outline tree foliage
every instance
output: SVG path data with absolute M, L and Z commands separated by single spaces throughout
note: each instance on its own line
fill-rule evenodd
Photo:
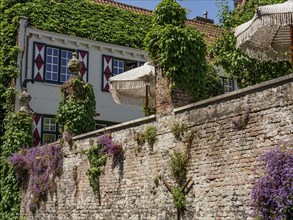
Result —
M 239 7 L 231 11 L 228 9 L 227 0 L 218 5 L 221 7 L 220 18 L 220 22 L 222 23 L 222 27 L 227 30 L 215 44 L 211 46 L 211 52 L 214 56 L 217 65 L 222 65 L 225 70 L 230 77 L 237 79 L 239 87 L 244 87 L 282 76 L 291 73 L 291 64 L 288 62 L 279 62 L 275 63 L 271 61 L 263 62 L 250 58 L 246 55 L 241 50 L 236 48 L 236 39 L 233 34 L 232 30 L 239 25 L 251 19 L 252 19 L 257 7 L 263 5 L 285 2 L 285 0 L 265 0 L 261 1 L 247 1 L 243 10 Z
M 160 65 L 162 68 L 165 76 L 171 79 L 172 83 L 179 88 L 183 89 L 187 89 L 194 98 L 194 100 L 198 100 L 204 97 L 205 74 L 207 70 L 207 63 L 205 58 L 206 54 L 206 48 L 201 33 L 194 28 L 185 25 L 186 15 L 186 11 L 174 0 L 163 0 L 154 11 L 153 25 L 145 40 L 146 48 L 149 52 L 149 56 L 155 65 Z
M 28 115 L 24 113 L 19 112 L 15 113 L 10 113 L 6 116 L 5 121 L 5 133 L 2 139 L 3 143 L 1 147 L 0 166 L 0 219 L 7 219 L 11 220 L 15 219 L 19 219 L 20 199 L 20 194 L 19 185 L 14 175 L 13 170 L 13 166 L 8 163 L 8 158 L 11 154 L 16 153 L 24 146 L 30 146 L 32 143 L 32 118 Z

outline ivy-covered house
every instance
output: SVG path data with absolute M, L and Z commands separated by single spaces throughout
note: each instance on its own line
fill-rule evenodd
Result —
M 17 81 L 17 88 L 20 93 L 21 85 L 26 81 L 27 90 L 32 98 L 29 104 L 31 111 L 35 112 L 33 134 L 34 132 L 35 144 L 52 142 L 58 138 L 60 127 L 55 118 L 56 112 L 61 98 L 60 87 L 64 82 L 68 80 L 71 74 L 68 70 L 67 65 L 68 61 L 72 58 L 72 53 L 76 51 L 82 64 L 82 68 L 80 74 L 85 82 L 90 82 L 93 86 L 96 99 L 97 128 L 137 118 L 142 117 L 142 113 L 141 108 L 115 104 L 109 90 L 108 79 L 113 75 L 119 74 L 127 70 L 141 65 L 147 61 L 147 53 L 143 50 L 95 41 L 68 35 L 45 31 L 27 26 L 27 19 L 21 19 L 20 24 L 20 32 L 19 39 L 24 39 L 24 44 L 20 46 L 25 51 L 23 57 L 19 58 L 21 70 L 21 74 Z M 29 82 L 34 79 L 34 83 Z M 15 109 L 20 109 L 17 105 Z
M 80 73 L 85 81 L 93 84 L 96 100 L 97 128 L 138 118 L 143 116 L 141 108 L 115 104 L 109 90 L 108 80 L 110 77 L 141 65 L 147 61 L 147 53 L 144 49 L 143 39 L 150 28 L 152 11 L 109 0 L 94 0 L 90 1 L 80 0 L 53 1 L 47 0 L 43 1 L 31 0 L 25 2 L 21 1 L 17 4 L 10 3 L 2 16 L 6 18 L 2 23 L 11 21 L 15 22 L 19 52 L 17 58 L 19 76 L 16 81 L 16 89 L 20 93 L 25 83 L 32 98 L 29 104 L 30 108 L 35 114 L 33 128 L 34 140 L 35 145 L 51 142 L 58 138 L 60 127 L 56 122 L 55 117 L 60 98 L 60 86 L 69 78 L 70 74 L 66 67 L 68 60 L 72 58 L 72 53 L 76 51 L 83 66 Z M 188 20 L 187 23 L 201 31 L 207 44 L 211 43 L 220 35 L 219 27 L 204 19 L 198 18 L 194 20 Z M 223 77 L 223 87 L 227 92 L 235 89 L 234 83 Z M 16 97 L 15 111 L 19 109 L 19 104 Z M 4 130 L 0 119 L 0 132 Z

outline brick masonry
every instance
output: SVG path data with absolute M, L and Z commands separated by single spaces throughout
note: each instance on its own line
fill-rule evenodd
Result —
M 187 196 L 187 209 L 182 219 L 195 220 L 206 220 L 210 219 L 221 220 L 252 219 L 251 196 L 252 186 L 259 174 L 257 157 L 271 148 L 278 145 L 290 145 L 293 135 L 293 75 L 285 77 L 231 93 L 180 108 L 174 109 L 173 114 L 156 118 L 152 116 L 139 120 L 118 125 L 105 129 L 112 132 L 112 137 L 123 145 L 125 153 L 120 163 L 115 163 L 112 157 L 108 159 L 104 173 L 100 179 L 101 200 L 99 205 L 98 196 L 93 194 L 86 173 L 88 166 L 86 152 L 89 147 L 89 139 L 96 139 L 101 130 L 75 137 L 76 150 L 65 146 L 64 171 L 58 182 L 57 192 L 44 204 L 40 208 L 34 216 L 29 212 L 27 199 L 29 195 L 24 192 L 21 209 L 21 214 L 28 219 L 60 219 L 89 220 L 94 219 L 117 220 L 121 219 L 136 220 L 168 220 L 177 219 L 176 212 L 171 195 L 161 181 L 156 185 L 154 180 L 161 176 L 171 184 L 174 184 L 171 178 L 168 162 L 170 153 L 175 149 L 183 149 L 185 143 L 176 140 L 171 132 L 172 125 L 177 122 L 184 123 L 187 127 L 187 132 L 195 131 L 195 138 L 190 149 L 191 157 L 188 169 L 188 177 L 192 178 L 193 183 Z M 152 148 L 146 144 L 139 146 L 136 142 L 134 137 L 136 132 L 143 132 L 148 124 L 152 124 L 158 129 L 157 140 Z M 237 130 L 232 128 L 232 121 L 234 117 L 242 115 L 249 107 L 251 110 L 248 123 L 245 129 Z

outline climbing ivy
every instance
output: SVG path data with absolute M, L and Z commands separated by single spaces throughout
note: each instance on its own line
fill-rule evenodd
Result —
M 94 192 L 99 194 L 99 177 L 102 173 L 104 169 L 104 165 L 105 165 L 107 160 L 107 156 L 106 155 L 101 153 L 102 147 L 100 144 L 96 144 L 91 146 L 87 154 L 90 165 L 90 168 L 88 169 L 88 173 L 90 185 L 93 189 Z
M 64 125 L 64 131 L 70 134 L 75 134 L 75 135 L 87 132 L 93 130 L 95 125 L 94 114 L 95 116 L 95 98 L 93 88 L 91 84 L 84 82 L 80 76 L 74 76 L 62 85 L 61 90 L 61 101 L 57 111 L 57 121 Z
M 161 67 L 165 76 L 169 78 L 179 89 L 187 89 L 193 97 L 195 101 L 205 98 L 205 75 L 207 71 L 206 48 L 201 33 L 192 27 L 185 25 L 186 15 L 186 11 L 174 0 L 162 0 L 154 11 L 153 24 L 145 39 L 146 48 L 153 63 Z
M 6 131 L 3 137 L 2 136 L 3 144 L 1 147 L 0 166 L 0 219 L 7 219 L 11 220 L 15 219 L 19 219 L 20 199 L 20 194 L 19 185 L 14 175 L 13 170 L 13 166 L 8 163 L 8 158 L 11 154 L 16 153 L 24 146 L 28 146 L 32 144 L 32 118 L 28 115 L 24 113 L 18 112 L 16 113 L 9 113 L 5 119 L 4 127 Z
M 105 164 L 106 164 L 107 159 L 107 155 L 112 155 L 114 158 L 122 153 L 123 151 L 122 145 L 116 142 L 114 142 L 109 134 L 105 134 L 100 136 L 99 136 L 96 144 L 92 143 L 90 149 L 89 149 L 87 154 L 90 166 L 87 173 L 89 177 L 90 186 L 91 186 L 94 192 L 94 193 L 98 195 L 99 203 L 100 201 L 100 189 L 99 178 L 102 173 L 103 173 Z

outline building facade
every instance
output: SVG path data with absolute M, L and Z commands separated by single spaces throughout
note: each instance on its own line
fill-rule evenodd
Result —
M 54 141 L 58 138 L 60 127 L 56 122 L 55 116 L 61 98 L 60 87 L 71 75 L 67 68 L 67 63 L 72 57 L 72 52 L 77 52 L 83 67 L 80 73 L 84 81 L 92 84 L 93 86 L 96 99 L 96 112 L 99 116 L 96 118 L 97 128 L 103 127 L 117 123 L 128 121 L 143 116 L 141 108 L 133 106 L 119 105 L 114 102 L 109 90 L 108 80 L 112 76 L 144 64 L 147 60 L 147 52 L 137 49 L 110 44 L 85 39 L 36 29 L 27 26 L 27 22 L 24 18 L 20 20 L 19 39 L 19 45 L 23 52 L 18 59 L 21 74 L 17 81 L 17 89 L 20 94 L 25 83 L 27 90 L 31 96 L 31 100 L 29 104 L 31 111 L 35 112 L 34 123 L 34 129 L 35 145 L 47 143 Z M 19 110 L 19 103 L 16 101 L 16 110 Z M 32 79 L 34 83 L 31 83 Z

